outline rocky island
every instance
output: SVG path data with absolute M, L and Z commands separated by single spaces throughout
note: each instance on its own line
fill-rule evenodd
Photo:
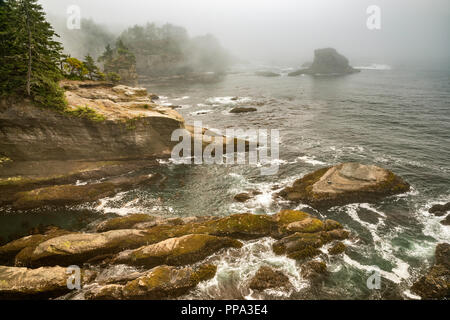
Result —
M 312 64 L 306 64 L 304 68 L 301 69 L 288 74 L 290 76 L 298 76 L 304 74 L 320 76 L 321 75 L 343 75 L 355 73 L 360 72 L 360 70 L 355 69 L 350 66 L 347 58 L 340 54 L 333 48 L 315 49 L 314 56 L 314 60 Z

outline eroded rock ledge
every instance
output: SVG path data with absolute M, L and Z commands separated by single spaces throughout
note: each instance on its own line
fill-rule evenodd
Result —
M 282 190 L 279 195 L 284 198 L 291 201 L 305 203 L 319 209 L 325 209 L 335 206 L 361 202 L 373 202 L 387 196 L 403 193 L 409 191 L 410 185 L 390 171 L 373 165 L 367 165 L 356 163 L 344 163 L 336 166 L 320 169 L 303 177 L 295 181 L 292 187 L 288 187 Z
M 327 254 L 319 250 L 324 245 L 348 238 L 349 234 L 338 222 L 330 220 L 322 221 L 304 212 L 291 210 L 284 210 L 272 216 L 248 214 L 240 214 L 223 217 L 193 217 L 181 219 L 166 219 L 151 217 L 144 219 L 143 215 L 133 215 L 112 219 L 101 223 L 90 233 L 69 232 L 57 229 L 42 235 L 34 235 L 13 241 L 0 248 L 0 259 L 5 266 L 0 268 L 0 296 L 44 298 L 60 296 L 68 292 L 63 284 L 65 278 L 61 270 L 70 265 L 78 265 L 82 268 L 84 299 L 160 299 L 180 296 L 196 286 L 200 282 L 214 277 L 216 266 L 201 263 L 204 259 L 213 254 L 226 254 L 231 250 L 241 250 L 243 240 L 271 237 L 278 240 L 273 247 L 273 252 L 304 262 L 313 257 Z M 99 275 L 97 271 L 113 267 L 118 264 L 142 268 L 140 272 L 132 271 L 119 277 Z M 62 276 L 53 279 L 45 276 L 53 270 Z M 34 270 L 47 271 L 39 274 Z M 102 232 L 95 232 L 94 230 L 109 230 Z M 15 274 L 22 275 L 16 279 Z

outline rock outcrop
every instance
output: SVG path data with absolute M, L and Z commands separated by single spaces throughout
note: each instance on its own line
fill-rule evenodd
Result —
M 134 280 L 128 282 L 124 285 L 113 284 L 91 290 L 85 294 L 85 298 L 89 300 L 106 300 L 113 299 L 126 300 L 137 299 L 141 300 L 145 299 L 152 300 L 175 298 L 184 294 L 201 282 L 213 278 L 216 272 L 216 267 L 212 265 L 203 265 L 195 268 L 191 267 L 179 268 L 164 266 L 155 267 L 146 274 Z
M 256 112 L 257 110 L 256 108 L 250 107 L 237 107 L 230 110 L 230 113 L 234 114 L 247 113 L 252 112 Z
M 66 272 L 66 268 L 55 266 L 57 267 L 48 267 L 36 269 L 32 269 L 0 266 L 0 299 L 31 299 L 29 298 L 39 299 L 50 298 L 60 296 L 69 291 L 67 284 L 68 275 Z
M 340 54 L 333 48 L 324 48 L 315 50 L 313 63 L 309 66 L 303 69 L 290 73 L 289 72 L 289 76 L 297 76 L 302 74 L 319 75 L 341 75 L 354 73 L 360 71 L 351 67 L 347 58 Z
M 145 89 L 120 86 L 111 87 L 104 83 L 88 82 L 65 82 L 64 86 L 69 89 L 65 94 L 68 102 L 67 111 L 59 112 L 49 109 L 39 108 L 26 101 L 15 103 L 2 100 L 0 104 L 0 149 L 3 155 L 15 161 L 34 160 L 117 160 L 142 159 L 167 156 L 174 145 L 170 138 L 172 133 L 175 129 L 182 128 L 184 124 L 183 118 L 174 110 L 156 105 L 149 97 Z
M 125 264 L 138 266 L 153 267 L 159 265 L 165 265 L 178 266 L 190 264 L 200 261 L 221 249 L 231 247 L 238 248 L 242 247 L 242 243 L 237 240 L 225 237 L 218 237 L 202 234 L 191 234 L 177 238 L 171 238 L 155 244 L 141 247 L 137 249 L 124 251 L 120 253 L 112 259 L 111 263 L 118 264 Z
M 59 206 L 69 205 L 92 202 L 105 197 L 111 196 L 119 192 L 134 188 L 143 184 L 148 184 L 157 181 L 161 178 L 159 175 L 151 175 L 136 176 L 114 178 L 106 181 L 107 182 L 94 183 L 83 185 L 59 185 L 31 190 L 17 193 L 14 197 L 13 208 L 18 209 L 30 209 L 37 208 L 48 205 L 61 205 Z
M 257 71 L 259 72 L 255 72 L 255 75 L 263 77 L 279 77 L 280 75 L 281 74 L 269 71 Z
M 435 264 L 431 269 L 412 286 L 411 290 L 420 296 L 424 299 L 437 299 L 450 298 L 450 244 L 446 243 L 442 243 L 437 245 L 435 253 Z
M 445 204 L 438 204 L 434 205 L 429 209 L 429 213 L 431 213 L 437 216 L 442 216 L 446 214 L 446 212 L 450 211 L 450 202 L 449 202 Z
M 406 192 L 410 189 L 410 185 L 390 171 L 373 165 L 365 165 L 357 163 L 345 163 L 336 166 L 320 169 L 303 177 L 294 182 L 293 186 L 284 189 L 278 194 L 282 197 L 288 200 L 305 203 L 319 209 L 326 209 L 334 206 L 362 202 L 372 202 L 388 196 Z
M 279 271 L 266 266 L 262 266 L 256 273 L 254 277 L 250 280 L 249 287 L 250 289 L 259 291 L 263 291 L 267 289 L 278 288 L 287 288 L 293 286 L 290 282 L 288 277 Z
M 233 250 L 222 252 L 231 254 L 242 247 L 242 243 L 236 239 L 255 239 L 265 237 L 277 238 L 272 250 L 277 254 L 285 254 L 291 258 L 304 261 L 319 254 L 319 248 L 327 243 L 348 238 L 349 234 L 338 222 L 331 220 L 321 221 L 304 212 L 292 210 L 283 210 L 272 216 L 248 214 L 238 214 L 225 217 L 197 217 L 166 219 L 139 214 L 111 219 L 90 228 L 108 231 L 87 233 L 71 232 L 55 229 L 45 234 L 28 236 L 11 242 L 0 248 L 0 260 L 16 265 L 0 273 L 0 294 L 15 296 L 26 295 L 42 296 L 34 291 L 36 281 L 44 286 L 49 281 L 48 288 L 43 291 L 45 297 L 61 296 L 68 291 L 60 285 L 60 277 L 56 277 L 56 284 L 50 281 L 44 271 L 40 279 L 29 269 L 20 267 L 40 268 L 39 270 L 55 270 L 58 275 L 68 265 L 90 266 L 83 274 L 86 279 L 82 292 L 74 295 L 85 294 L 85 299 L 162 299 L 180 296 L 197 285 L 201 281 L 209 279 L 215 275 L 216 266 L 198 266 L 201 261 L 223 249 L 234 248 Z M 263 290 L 267 288 L 288 285 L 285 278 L 277 272 L 262 269 L 251 285 L 254 290 Z M 11 274 L 18 275 L 22 282 L 11 282 Z M 116 267 L 124 271 L 118 274 L 110 270 Z M 30 292 L 24 289 L 30 280 Z M 73 297 L 74 293 L 69 293 L 68 297 Z

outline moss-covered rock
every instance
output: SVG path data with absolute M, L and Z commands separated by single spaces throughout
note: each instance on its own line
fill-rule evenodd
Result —
M 277 213 L 274 217 L 275 221 L 281 225 L 287 225 L 294 222 L 301 221 L 305 219 L 310 217 L 311 216 L 307 213 L 301 211 L 293 210 L 281 210 L 281 211 Z
M 117 284 L 110 284 L 102 286 L 96 287 L 95 287 L 91 289 L 84 294 L 84 298 L 87 300 L 122 300 L 123 298 L 122 293 L 123 287 L 123 285 Z
M 341 242 L 338 242 L 328 250 L 328 253 L 331 255 L 337 255 L 345 252 L 346 248 L 345 244 Z
M 146 222 L 154 222 L 157 218 L 153 216 L 146 214 L 133 214 L 122 217 L 118 217 L 114 218 L 104 221 L 97 226 L 96 231 L 99 232 L 104 232 L 113 230 L 126 229 L 132 229 L 135 225 Z
M 276 288 L 286 288 L 292 286 L 290 282 L 288 277 L 281 272 L 266 266 L 261 266 L 254 276 L 250 281 L 249 286 L 250 289 L 259 291 L 263 291 L 267 289 Z
M 325 263 L 321 261 L 310 261 L 302 265 L 301 270 L 301 274 L 304 278 L 315 281 L 320 279 L 324 277 L 323 276 L 327 274 L 327 268 Z
M 373 165 L 365 165 L 357 163 L 344 163 L 336 166 L 320 169 L 303 177 L 295 181 L 292 187 L 286 187 L 278 195 L 290 201 L 306 203 L 318 209 L 326 209 L 334 206 L 362 202 L 374 202 L 384 197 L 409 191 L 410 185 L 390 171 Z
M 424 299 L 446 299 L 450 298 L 450 244 L 446 243 L 437 244 L 435 255 L 435 263 L 433 267 L 411 287 L 412 292 L 416 293 Z
M 68 231 L 56 228 L 51 228 L 44 234 L 36 234 L 27 236 L 13 241 L 8 243 L 0 248 L 0 265 L 14 265 L 14 262 L 16 255 L 26 248 L 34 248 L 41 243 L 49 239 L 63 235 L 69 233 Z
M 159 179 L 159 175 L 146 175 L 137 177 L 123 177 L 112 179 L 106 182 L 81 185 L 59 185 L 41 188 L 17 193 L 15 197 L 16 199 L 13 204 L 13 208 L 18 209 L 31 209 L 47 205 L 60 206 L 76 204 L 96 201 L 96 200 L 113 195 L 121 191 L 126 190 L 144 183 L 150 182 Z
M 33 267 L 41 266 L 56 265 L 66 266 L 74 264 L 79 265 L 92 259 L 99 256 L 114 254 L 124 250 L 141 246 L 147 243 L 146 232 L 142 230 L 127 229 L 125 230 L 115 230 L 97 234 L 89 233 L 74 233 L 56 237 L 41 243 L 35 248 L 20 253 L 20 262 L 16 256 L 16 263 Z
M 58 267 L 49 267 L 36 269 L 32 269 L 0 266 L 0 299 L 26 299 L 30 298 L 37 299 L 42 299 L 56 297 L 61 295 L 69 291 L 67 284 L 68 274 L 66 274 L 66 268 Z
M 202 234 L 192 234 L 176 238 L 168 239 L 158 243 L 133 250 L 129 250 L 119 253 L 112 261 L 112 263 L 119 264 L 124 264 L 151 267 L 159 265 L 172 265 L 176 266 L 189 264 L 197 262 L 222 249 L 231 247 L 238 248 L 242 247 L 242 243 L 236 240 L 226 237 L 219 237 Z
M 293 222 L 287 225 L 286 228 L 288 231 L 292 232 L 313 233 L 318 232 L 324 230 L 324 224 L 321 220 L 314 218 L 308 218 L 304 219 L 301 221 Z
M 197 268 L 188 267 L 182 268 L 178 268 L 166 266 L 160 266 L 153 269 L 146 275 L 130 282 L 123 286 L 122 295 L 124 299 L 147 299 L 154 300 L 159 299 L 174 298 L 183 295 L 195 287 L 199 283 L 213 278 L 216 272 L 216 267 L 211 265 L 203 265 Z
M 348 231 L 341 229 L 336 229 L 331 231 L 321 231 L 312 233 L 298 232 L 283 238 L 275 242 L 272 247 L 274 252 L 279 255 L 285 254 L 290 258 L 298 260 L 314 257 L 321 253 L 319 249 L 324 245 L 334 240 L 340 239 L 340 240 L 348 238 L 349 234 Z

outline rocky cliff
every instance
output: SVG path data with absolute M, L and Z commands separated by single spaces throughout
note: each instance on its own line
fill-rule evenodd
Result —
M 33 160 L 104 160 L 150 158 L 169 154 L 173 145 L 170 138 L 173 131 L 184 126 L 184 120 L 176 111 L 156 105 L 152 100 L 145 89 L 120 86 L 112 86 L 106 83 L 86 82 L 63 82 L 68 106 L 66 112 L 56 112 L 50 109 L 38 108 L 26 101 L 13 103 L 1 100 L 0 107 L 0 155 L 16 161 Z

